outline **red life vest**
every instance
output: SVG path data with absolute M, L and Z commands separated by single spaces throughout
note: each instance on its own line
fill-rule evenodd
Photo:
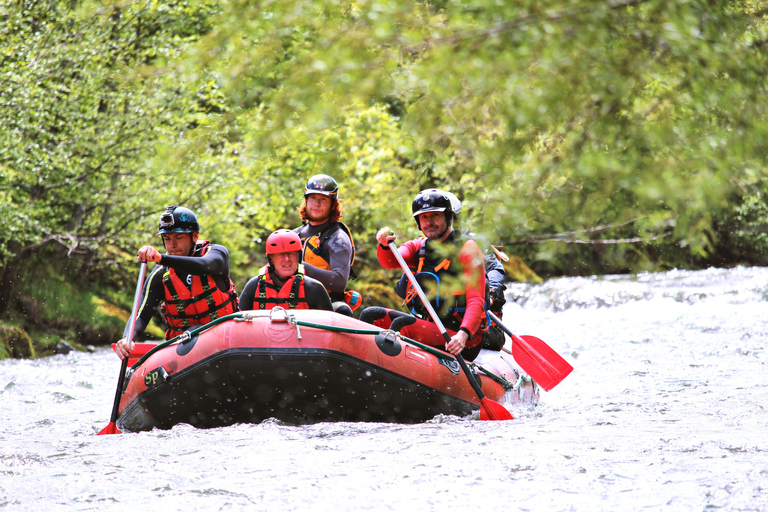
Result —
M 297 273 L 290 277 L 279 289 L 273 282 L 270 274 L 268 271 L 269 265 L 262 267 L 259 272 L 257 284 L 257 290 L 258 294 L 253 298 L 254 306 L 258 303 L 258 309 L 271 309 L 278 306 L 288 309 L 309 309 L 304 287 L 304 267 L 300 264 L 298 267 Z
M 239 302 L 234 283 L 229 280 L 229 289 L 225 292 L 218 287 L 212 276 L 208 275 L 192 275 L 190 288 L 181 280 L 173 268 L 169 268 L 162 277 L 165 291 L 165 300 L 161 307 L 164 320 L 169 327 L 165 332 L 166 339 L 170 339 L 182 333 L 190 327 L 197 325 L 204 325 L 218 318 L 238 311 Z M 204 241 L 198 245 L 201 255 L 206 254 L 210 247 L 209 241 Z

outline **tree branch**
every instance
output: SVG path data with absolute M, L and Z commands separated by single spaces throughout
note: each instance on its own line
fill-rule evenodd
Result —
M 541 244 L 552 242 L 557 242 L 571 244 L 590 244 L 594 245 L 634 243 L 653 241 L 671 235 L 673 231 L 668 231 L 662 234 L 650 237 L 639 237 L 616 239 L 588 239 L 574 238 L 574 236 L 583 233 L 593 233 L 627 225 L 635 222 L 643 217 L 632 219 L 619 223 L 601 225 L 583 229 L 552 234 L 536 235 L 530 237 L 526 239 L 507 242 L 508 245 Z
M 576 16 L 584 12 L 575 8 L 565 8 L 563 9 L 531 14 L 500 22 L 490 27 L 473 31 L 462 31 L 449 35 L 427 40 L 419 47 L 407 47 L 402 50 L 410 54 L 419 54 L 433 47 L 454 44 L 477 38 L 493 36 L 522 26 L 544 21 L 555 21 Z M 620 9 L 644 3 L 650 0 L 625 0 L 619 1 L 599 2 L 599 6 L 607 6 L 610 10 Z

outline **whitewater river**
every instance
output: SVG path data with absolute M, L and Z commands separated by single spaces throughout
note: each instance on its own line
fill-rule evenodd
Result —
M 108 349 L 35 361 L 0 361 L 0 510 L 35 510 L 122 511 L 126 510 L 413 511 L 479 510 L 528 511 L 767 511 L 768 501 L 768 268 L 740 268 L 596 278 L 556 279 L 537 286 L 512 285 L 504 320 L 518 333 L 536 335 L 562 354 L 576 370 L 551 392 L 544 393 L 538 408 L 513 410 L 514 422 L 479 421 L 475 418 L 441 417 L 419 425 L 341 423 L 294 427 L 272 421 L 203 431 L 183 424 L 171 430 L 97 437 L 95 433 L 108 424 L 120 362 Z

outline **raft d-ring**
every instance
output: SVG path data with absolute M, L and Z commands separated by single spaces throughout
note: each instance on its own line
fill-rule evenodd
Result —
M 284 322 L 289 321 L 289 315 L 287 311 L 283 308 L 279 306 L 274 306 L 271 310 L 269 314 L 269 318 L 271 322 Z M 273 318 L 273 314 L 282 312 L 282 318 Z
M 270 312 L 270 322 L 287 322 L 292 325 L 296 328 L 297 335 L 297 339 L 301 341 L 302 337 L 299 326 L 296 319 L 295 315 L 291 314 L 286 310 L 279 306 L 275 306 Z M 276 312 L 282 312 L 283 316 L 282 318 L 273 318 L 272 314 Z
M 384 336 L 384 341 L 388 342 L 389 343 L 393 343 L 398 340 L 401 339 L 401 335 L 399 331 L 395 331 L 390 329 L 384 329 L 386 330 L 382 330 L 379 334 Z M 393 336 L 390 340 L 389 336 L 391 335 Z

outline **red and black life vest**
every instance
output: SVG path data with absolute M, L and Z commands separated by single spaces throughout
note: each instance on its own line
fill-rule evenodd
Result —
M 165 333 L 166 339 L 170 339 L 182 333 L 190 327 L 197 325 L 204 325 L 216 319 L 238 311 L 239 302 L 234 283 L 229 280 L 229 289 L 225 292 L 220 289 L 211 275 L 192 275 L 190 288 L 182 281 L 173 268 L 168 268 L 162 277 L 165 291 L 165 300 L 162 306 L 162 312 L 165 323 L 169 326 Z M 196 245 L 195 253 L 200 252 L 200 256 L 206 254 L 210 247 L 208 240 Z
M 458 251 L 452 249 L 450 258 L 443 258 L 434 251 L 428 251 L 429 239 L 424 238 L 423 243 L 416 257 L 416 267 L 414 276 L 427 296 L 431 298 L 431 302 L 434 309 L 447 329 L 457 330 L 461 325 L 467 305 L 466 288 L 455 289 L 455 283 L 459 283 L 464 277 L 463 270 L 458 260 Z M 414 313 L 431 322 L 432 320 L 413 286 L 409 281 L 404 303 Z M 469 238 L 459 235 L 449 240 L 453 245 L 453 249 L 460 250 Z M 477 332 L 485 332 L 489 323 L 486 313 Z M 484 308 L 487 312 L 488 296 L 488 288 L 486 280 L 485 301 Z M 441 290 L 441 281 L 445 288 L 446 280 L 450 291 Z
M 269 265 L 262 267 L 259 272 L 257 283 L 257 295 L 253 298 L 254 309 L 271 309 L 278 306 L 288 309 L 309 309 L 304 286 L 304 267 L 300 264 L 298 267 L 297 273 L 292 276 L 279 288 L 273 282 L 269 271 Z M 258 308 L 254 307 L 258 303 Z

